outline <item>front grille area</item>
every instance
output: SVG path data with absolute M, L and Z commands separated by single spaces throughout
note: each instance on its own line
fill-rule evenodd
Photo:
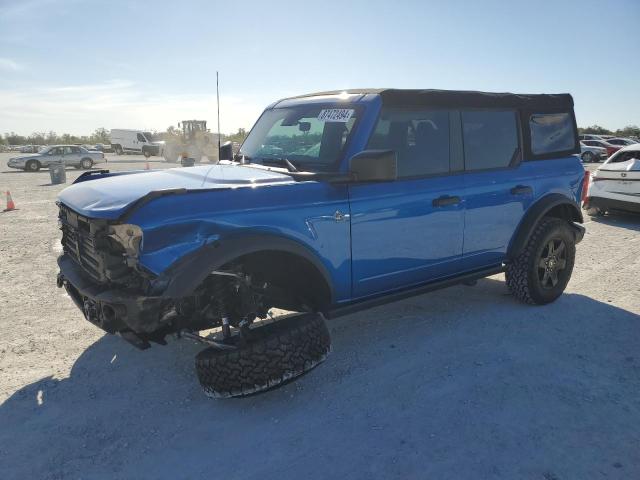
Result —
M 63 251 L 71 257 L 94 280 L 99 283 L 106 283 L 117 280 L 127 274 L 129 269 L 124 263 L 124 250 L 115 242 L 107 236 L 107 221 L 98 219 L 90 219 L 78 214 L 64 205 L 59 203 L 59 217 L 61 225 Z

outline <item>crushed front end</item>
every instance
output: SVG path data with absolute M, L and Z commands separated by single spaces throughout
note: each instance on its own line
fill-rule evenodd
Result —
M 111 334 L 117 334 L 140 349 L 148 348 L 151 342 L 163 344 L 167 334 L 201 330 L 227 325 L 238 327 L 250 324 L 255 317 L 265 318 L 270 307 L 264 300 L 268 293 L 271 298 L 277 291 L 265 282 L 247 274 L 232 264 L 227 271 L 214 271 L 193 289 L 174 295 L 166 288 L 174 278 L 163 275 L 155 275 L 140 264 L 139 257 L 143 248 L 143 231 L 136 225 L 113 220 L 85 217 L 59 201 L 59 219 L 62 236 L 63 254 L 58 258 L 59 272 L 56 285 L 64 288 L 88 321 Z
M 78 214 L 63 204 L 59 202 L 59 219 L 62 236 L 63 255 L 58 258 L 59 272 L 56 285 L 64 288 L 89 321 L 109 333 L 117 333 L 141 348 L 147 348 L 149 340 L 162 341 L 162 319 L 170 302 L 161 296 L 153 294 L 153 275 L 137 266 L 137 256 L 143 232 L 135 225 L 117 224 L 104 219 L 91 219 Z

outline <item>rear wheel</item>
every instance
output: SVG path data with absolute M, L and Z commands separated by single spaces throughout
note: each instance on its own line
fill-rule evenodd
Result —
M 26 163 L 25 168 L 25 170 L 31 172 L 37 172 L 41 167 L 40 163 L 36 160 L 30 160 Z
M 278 386 L 311 370 L 325 359 L 330 351 L 330 336 L 323 315 L 315 313 L 302 313 L 292 315 L 268 324 L 251 328 L 247 339 L 238 336 L 234 337 L 237 349 L 231 350 L 221 350 L 214 347 L 205 349 L 196 356 L 196 369 L 199 381 L 206 395 L 215 398 L 223 398 L 249 395 Z
M 567 221 L 556 218 L 543 218 L 537 226 L 530 238 L 524 251 L 515 259 L 507 265 L 506 274 L 507 285 L 512 294 L 521 301 L 531 304 L 546 304 L 555 300 L 562 294 L 568 283 L 572 273 L 575 259 L 575 238 Z
M 585 152 L 581 155 L 581 157 L 583 162 L 587 163 L 591 163 L 596 161 L 596 158 L 594 153 L 589 151 Z
M 87 170 L 91 168 L 93 164 L 93 161 L 89 158 L 83 158 L 80 163 L 80 167 L 83 169 Z
M 114 148 L 116 155 L 123 155 L 123 150 L 121 146 L 120 145 L 116 145 Z

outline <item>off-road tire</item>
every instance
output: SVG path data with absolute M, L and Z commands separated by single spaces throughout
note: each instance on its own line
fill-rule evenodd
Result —
M 266 325 L 251 329 L 251 341 L 233 350 L 220 350 L 213 347 L 205 349 L 197 355 L 195 360 L 198 379 L 206 395 L 215 398 L 223 398 L 245 396 L 275 387 L 307 372 L 325 360 L 330 350 L 330 335 L 323 316 L 314 312 L 293 315 Z
M 571 276 L 575 260 L 575 237 L 567 221 L 558 218 L 544 217 L 535 228 L 523 252 L 516 258 L 507 264 L 505 273 L 507 286 L 512 294 L 519 300 L 525 303 L 541 305 L 553 302 L 562 294 Z M 544 288 L 539 277 L 538 265 L 546 246 L 553 239 L 560 239 L 564 241 L 566 250 L 566 265 L 564 269 L 558 272 L 558 284 L 550 288 Z

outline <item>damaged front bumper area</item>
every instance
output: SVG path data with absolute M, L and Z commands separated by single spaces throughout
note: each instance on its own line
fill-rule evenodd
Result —
M 64 287 L 74 302 L 83 313 L 87 320 L 109 333 L 117 334 L 140 349 L 149 348 L 149 341 L 164 343 L 164 336 L 169 333 L 163 319 L 169 301 L 166 297 L 158 296 L 146 296 L 99 284 L 89 278 L 78 264 L 69 255 L 65 254 L 57 258 L 60 271 L 57 278 L 57 287 Z

